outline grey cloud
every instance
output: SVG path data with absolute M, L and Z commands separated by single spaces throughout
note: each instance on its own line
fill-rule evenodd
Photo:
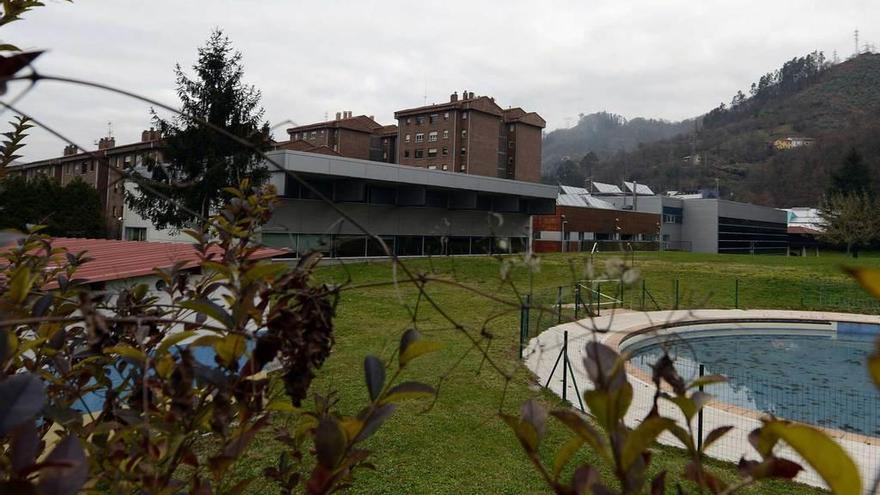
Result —
M 605 110 L 631 117 L 641 116 L 679 120 L 703 113 L 789 58 L 817 49 L 846 56 L 852 51 L 852 29 L 860 26 L 863 40 L 880 44 L 880 3 L 869 1 L 684 1 L 470 1 L 263 1 L 79 0 L 75 3 L 53 2 L 0 32 L 4 41 L 51 50 L 37 62 L 41 71 L 107 82 L 174 105 L 173 67 L 176 62 L 187 68 L 213 26 L 223 27 L 244 56 L 247 80 L 262 90 L 268 118 L 274 123 L 290 119 L 303 124 L 344 109 L 374 115 L 382 123 L 392 123 L 393 110 L 423 104 L 426 86 L 428 103 L 446 100 L 450 91 L 466 89 L 495 96 L 499 104 L 520 106 L 543 114 L 550 129 L 563 126 L 581 113 Z M 42 84 L 22 101 L 22 107 L 58 127 L 77 141 L 89 144 L 105 133 L 110 120 L 119 143 L 138 139 L 140 130 L 149 126 L 148 105 L 82 88 Z M 44 132 L 35 130 L 24 152 L 29 160 L 57 155 L 64 145 Z

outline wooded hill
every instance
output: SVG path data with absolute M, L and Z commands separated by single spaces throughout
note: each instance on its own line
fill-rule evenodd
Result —
M 595 154 L 580 164 L 583 155 L 592 149 L 582 148 L 581 157 L 572 152 L 567 163 L 563 158 L 552 165 L 545 162 L 545 171 L 568 170 L 569 174 L 561 174 L 564 181 L 584 181 L 578 175 L 600 181 L 618 183 L 625 179 L 651 185 L 656 191 L 714 189 L 718 179 L 722 197 L 776 206 L 817 205 L 827 187 L 831 172 L 840 166 L 846 153 L 853 147 L 858 150 L 872 171 L 872 181 L 880 187 L 880 54 L 865 54 L 835 65 L 829 64 L 819 52 L 793 59 L 778 70 L 763 76 L 751 87 L 748 93 L 738 92 L 729 105 L 723 104 L 688 125 L 682 134 L 652 142 L 644 141 L 630 150 Z M 785 150 L 775 149 L 773 141 L 789 137 L 813 138 L 812 145 Z M 559 178 L 547 173 L 546 182 Z

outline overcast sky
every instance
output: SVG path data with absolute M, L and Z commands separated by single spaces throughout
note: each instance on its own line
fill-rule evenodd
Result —
M 36 63 L 43 73 L 90 79 L 125 88 L 176 105 L 172 68 L 176 62 L 188 68 L 213 27 L 222 27 L 243 54 L 247 81 L 261 89 L 268 118 L 273 125 L 289 119 L 305 125 L 344 110 L 375 116 L 380 123 L 391 124 L 394 110 L 430 103 L 446 101 L 450 92 L 465 90 L 495 97 L 500 106 L 519 106 L 542 115 L 548 122 L 547 130 L 575 124 L 578 114 L 606 110 L 630 118 L 640 116 L 676 120 L 702 114 L 788 59 L 819 48 L 830 59 L 835 49 L 843 59 L 853 52 L 853 30 L 859 27 L 862 41 L 880 45 L 880 4 L 877 0 L 801 1 L 614 0 L 544 1 L 369 1 L 81 0 L 70 3 L 48 0 L 48 6 L 30 13 L 25 20 L 2 28 L 0 39 L 28 48 L 49 50 Z M 118 144 L 139 140 L 141 130 L 149 126 L 148 105 L 91 89 L 43 83 L 21 101 L 21 108 L 52 124 L 79 143 L 91 145 L 111 127 Z M 26 160 L 60 155 L 64 143 L 35 129 L 24 151 Z M 24 86 L 11 85 L 6 101 Z M 275 133 L 275 138 L 286 138 L 283 125 Z

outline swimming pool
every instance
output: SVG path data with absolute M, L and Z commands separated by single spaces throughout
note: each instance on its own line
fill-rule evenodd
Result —
M 674 358 L 676 367 L 686 380 L 697 376 L 700 363 L 704 366 L 705 374 L 721 374 L 728 377 L 728 382 L 707 387 L 706 391 L 722 402 L 788 419 L 880 438 L 880 395 L 870 379 L 865 364 L 867 356 L 873 348 L 876 328 L 835 325 L 831 328 L 787 330 L 779 327 L 740 329 L 732 331 L 665 333 L 624 347 L 632 354 L 631 362 L 645 371 L 661 356 L 664 349 Z

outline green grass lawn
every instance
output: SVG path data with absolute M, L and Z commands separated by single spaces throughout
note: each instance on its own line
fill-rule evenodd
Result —
M 526 399 L 538 397 L 550 404 L 558 400 L 535 386 L 529 372 L 517 360 L 519 310 L 448 283 L 429 282 L 427 290 L 437 303 L 472 335 L 489 334 L 493 338 L 481 342 L 494 363 L 512 378 L 508 381 L 476 352 L 467 336 L 421 300 L 416 324 L 425 337 L 443 343 L 442 351 L 418 359 L 406 377 L 440 386 L 437 403 L 428 410 L 418 401 L 403 406 L 365 446 L 375 451 L 376 471 L 361 471 L 349 493 L 367 494 L 398 493 L 520 494 L 548 492 L 505 424 L 497 416 L 498 411 L 515 412 Z M 803 300 L 801 288 L 825 283 L 832 291 L 863 297 L 853 281 L 840 271 L 841 264 L 855 264 L 839 255 L 804 258 L 793 257 L 702 255 L 682 253 L 654 253 L 637 255 L 634 262 L 658 296 L 670 290 L 673 279 L 680 278 L 681 305 L 699 304 L 704 307 L 733 307 L 733 280 L 740 279 L 740 307 L 815 308 L 819 301 Z M 315 392 L 337 391 L 341 410 L 352 415 L 368 400 L 361 367 L 364 356 L 372 353 L 386 359 L 392 356 L 402 331 L 413 323 L 403 304 L 414 306 L 417 292 L 406 283 L 399 287 L 373 286 L 345 291 L 338 307 L 335 348 L 311 388 Z M 496 259 L 475 257 L 406 261 L 410 269 L 467 285 L 501 300 L 516 301 L 514 289 L 500 281 L 501 263 Z M 547 292 L 560 285 L 565 285 L 582 276 L 583 255 L 542 256 L 539 270 L 531 275 L 523 268 L 514 269 L 510 276 L 519 291 Z M 358 285 L 391 280 L 391 265 L 387 261 L 321 267 L 317 276 L 325 281 Z M 279 447 L 267 434 L 236 467 L 241 476 L 256 476 L 278 457 Z M 653 470 L 668 469 L 670 489 L 678 482 L 687 459 L 678 449 L 658 447 L 653 462 Z M 744 493 L 795 494 L 820 492 L 811 488 L 766 482 Z M 551 420 L 546 444 L 559 445 L 568 438 L 565 428 Z M 259 478 L 250 486 L 249 493 L 275 493 L 268 482 Z M 715 464 L 728 481 L 736 478 L 734 466 Z M 880 267 L 879 257 L 861 257 L 856 264 Z M 629 291 L 627 301 L 637 301 L 640 288 Z M 593 460 L 591 454 L 584 449 L 580 460 Z

